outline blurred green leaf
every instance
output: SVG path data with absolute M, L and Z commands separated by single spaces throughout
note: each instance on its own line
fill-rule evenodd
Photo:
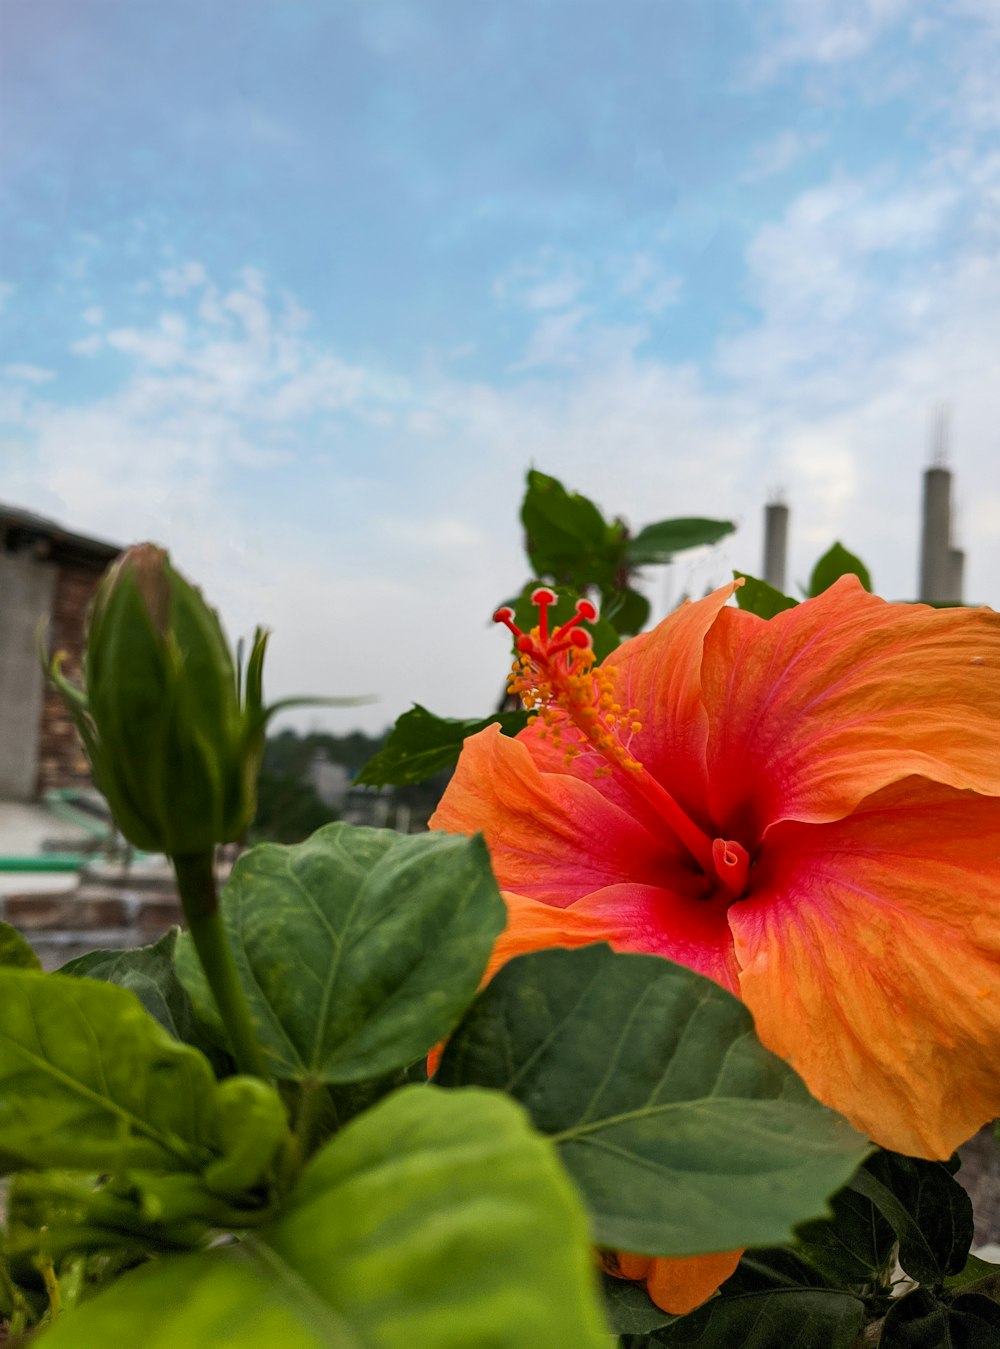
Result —
M 61 974 L 94 979 L 128 989 L 134 993 L 150 1015 L 176 1039 L 200 1049 L 212 1060 L 219 1056 L 218 1068 L 224 1069 L 225 1061 L 198 1022 L 190 998 L 177 977 L 174 961 L 179 928 L 173 928 L 152 945 L 128 950 L 94 950 L 69 962 L 60 969 Z
M 612 1329 L 619 1335 L 643 1335 L 673 1322 L 676 1318 L 658 1307 L 649 1297 L 643 1284 L 614 1277 L 602 1272 L 600 1276 L 606 1316 Z
M 744 584 L 736 590 L 735 597 L 739 608 L 755 614 L 761 618 L 768 619 L 785 610 L 797 606 L 798 601 L 791 597 L 785 595 L 764 581 L 739 571 L 733 571 L 734 579 L 743 579 Z
M 478 720 L 442 719 L 416 703 L 413 708 L 399 717 L 383 749 L 366 764 L 356 778 L 358 784 L 380 788 L 387 785 L 400 786 L 422 782 L 436 773 L 453 766 L 457 760 L 463 743 L 466 738 L 496 723 L 504 734 L 514 735 L 526 725 L 527 713 L 519 711 L 506 712 Z
M 809 588 L 809 597 L 814 597 L 822 593 L 843 575 L 856 575 L 867 592 L 872 590 L 871 578 L 867 568 L 861 560 L 844 548 L 839 542 L 835 542 L 831 548 L 817 562 L 812 573 Z
M 627 543 L 626 556 L 629 566 L 636 567 L 669 562 L 676 553 L 697 547 L 714 544 L 734 531 L 736 527 L 733 522 L 701 518 L 680 518 L 661 521 L 647 525 Z
M 28 1166 L 104 1170 L 133 1166 L 175 1170 L 198 1170 L 212 1159 L 216 1141 L 216 1081 L 207 1061 L 198 1051 L 178 1043 L 150 1016 L 131 992 L 113 985 L 60 975 L 2 968 L 0 972 L 0 1149 Z
M 44 1337 L 52 1349 L 99 1349 L 128 1339 L 149 1349 L 241 1349 L 256 1343 L 290 1349 L 535 1349 L 609 1349 L 592 1271 L 585 1215 L 549 1144 L 532 1132 L 518 1107 L 492 1092 L 445 1093 L 419 1086 L 402 1089 L 347 1126 L 309 1164 L 281 1216 L 245 1242 L 195 1255 L 160 1259 L 139 1269 L 62 1318 Z
M 221 895 L 222 916 L 259 1041 L 277 1077 L 307 1084 L 365 1082 L 414 1062 L 450 1031 L 475 994 L 491 949 L 507 918 L 482 839 L 436 833 L 410 836 L 335 822 L 297 846 L 261 844 L 240 856 Z M 207 986 L 187 933 L 178 942 L 178 972 L 203 1019 L 216 1018 Z
M 725 1296 L 787 1288 L 826 1288 L 830 1283 L 813 1265 L 793 1250 L 783 1247 L 753 1250 L 744 1254 L 736 1270 L 722 1286 L 721 1294 Z
M 883 1322 L 879 1349 L 995 1349 L 1000 1342 L 1000 1305 L 988 1298 L 975 1294 L 960 1296 L 950 1305 L 939 1300 L 925 1289 L 916 1289 L 892 1304 Z
M 843 1185 L 870 1147 L 843 1119 L 814 1100 L 791 1068 L 759 1045 L 746 1007 L 711 980 L 657 956 L 619 953 L 597 946 L 545 950 L 514 959 L 483 990 L 448 1042 L 434 1081 L 444 1086 L 489 1085 L 522 1100 L 540 1131 L 553 1137 L 587 1204 L 596 1242 L 615 1249 L 666 1255 L 685 1255 L 788 1242 L 794 1225 L 826 1212 L 826 1197 Z
M 532 469 L 527 476 L 527 488 L 520 513 L 525 530 L 525 547 L 536 575 L 550 577 L 552 581 L 581 590 L 590 584 L 611 589 L 622 566 L 625 543 L 625 529 L 621 522 L 608 523 L 590 498 L 567 490 L 558 479 Z
M 627 636 L 636 634 L 646 626 L 649 618 L 651 607 L 646 597 L 636 590 L 630 588 L 623 591 L 617 591 L 603 597 L 601 609 L 601 618 L 609 623 L 620 633 Z
M 1000 1298 L 1000 1264 L 984 1260 L 971 1254 L 967 1258 L 965 1266 L 958 1273 L 948 1276 L 944 1281 L 945 1288 L 953 1291 L 965 1289 L 972 1290 L 969 1285 L 977 1285 L 974 1291 L 986 1292 L 994 1298 Z
M 41 964 L 37 955 L 26 939 L 19 931 L 4 921 L 0 921 L 0 967 L 18 968 L 41 971 Z
M 621 1349 L 655 1349 L 660 1346 L 678 1349 L 799 1349 L 854 1349 L 864 1318 L 864 1302 L 850 1294 L 830 1289 L 780 1289 L 713 1298 L 699 1309 L 644 1337 L 624 1337 Z

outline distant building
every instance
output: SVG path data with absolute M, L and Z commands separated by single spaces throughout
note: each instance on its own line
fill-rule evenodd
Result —
M 951 471 L 941 463 L 925 470 L 924 481 L 920 565 L 920 586 L 918 598 L 924 602 L 943 604 L 962 604 L 964 568 L 964 552 L 953 546 L 952 533 Z
M 952 472 L 945 466 L 942 447 L 935 456 L 935 461 L 924 473 L 918 588 L 918 600 L 926 604 L 962 605 L 965 554 L 953 543 Z M 765 506 L 762 578 L 781 592 L 785 590 L 786 562 L 788 542 L 789 509 L 781 500 L 773 500 Z
M 351 785 L 351 774 L 343 764 L 331 760 L 321 751 L 314 756 L 308 769 L 308 779 L 316 794 L 324 804 L 334 810 L 341 812 L 346 804 Z
M 765 516 L 763 578 L 765 582 L 779 591 L 784 592 L 786 583 L 786 565 L 789 511 L 788 507 L 783 501 L 774 499 L 765 506 Z
M 29 800 L 52 788 L 88 785 L 89 773 L 75 729 L 61 701 L 46 684 L 36 652 L 36 631 L 41 620 L 47 622 L 46 641 L 50 650 L 67 652 L 63 668 L 70 678 L 79 677 L 88 607 L 104 570 L 120 550 L 116 545 L 73 533 L 33 513 L 0 504 L 0 799 Z

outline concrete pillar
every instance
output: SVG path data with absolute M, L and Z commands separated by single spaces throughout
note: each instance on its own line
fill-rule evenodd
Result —
M 961 603 L 963 556 L 951 547 L 951 471 L 941 466 L 934 466 L 925 470 L 921 543 L 919 600 L 930 603 Z
M 765 508 L 763 579 L 777 590 L 784 592 L 785 588 L 787 544 L 789 509 L 784 503 L 775 501 L 767 504 Z

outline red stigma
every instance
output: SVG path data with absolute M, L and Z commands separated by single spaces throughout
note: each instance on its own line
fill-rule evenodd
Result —
M 508 628 L 514 637 L 516 650 L 541 668 L 546 665 L 552 657 L 575 648 L 581 651 L 592 648 L 591 636 L 577 625 L 584 621 L 595 622 L 598 612 L 596 606 L 587 599 L 578 599 L 574 616 L 549 633 L 548 608 L 559 600 L 556 592 L 549 587 L 541 586 L 532 591 L 530 598 L 539 611 L 538 627 L 526 634 L 515 622 L 515 610 L 510 606 L 502 606 L 494 612 L 493 619 Z

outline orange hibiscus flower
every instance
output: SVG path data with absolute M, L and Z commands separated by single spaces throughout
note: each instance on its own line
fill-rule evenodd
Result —
M 728 606 L 734 584 L 680 608 L 652 631 L 626 642 L 598 667 L 578 623 L 595 612 L 584 600 L 575 619 L 550 633 L 546 621 L 552 591 L 535 591 L 541 621 L 530 635 L 518 632 L 509 609 L 496 614 L 515 633 L 519 654 L 510 685 L 539 716 L 515 739 L 491 727 L 468 740 L 431 826 L 453 832 L 483 831 L 510 915 L 489 971 L 525 950 L 606 940 L 617 949 L 662 954 L 712 978 L 745 1000 L 763 1043 L 794 1066 L 813 1093 L 884 1147 L 918 1157 L 942 1158 L 1000 1111 L 1000 616 L 988 609 L 941 610 L 885 603 L 847 576 L 818 597 L 766 621 Z

